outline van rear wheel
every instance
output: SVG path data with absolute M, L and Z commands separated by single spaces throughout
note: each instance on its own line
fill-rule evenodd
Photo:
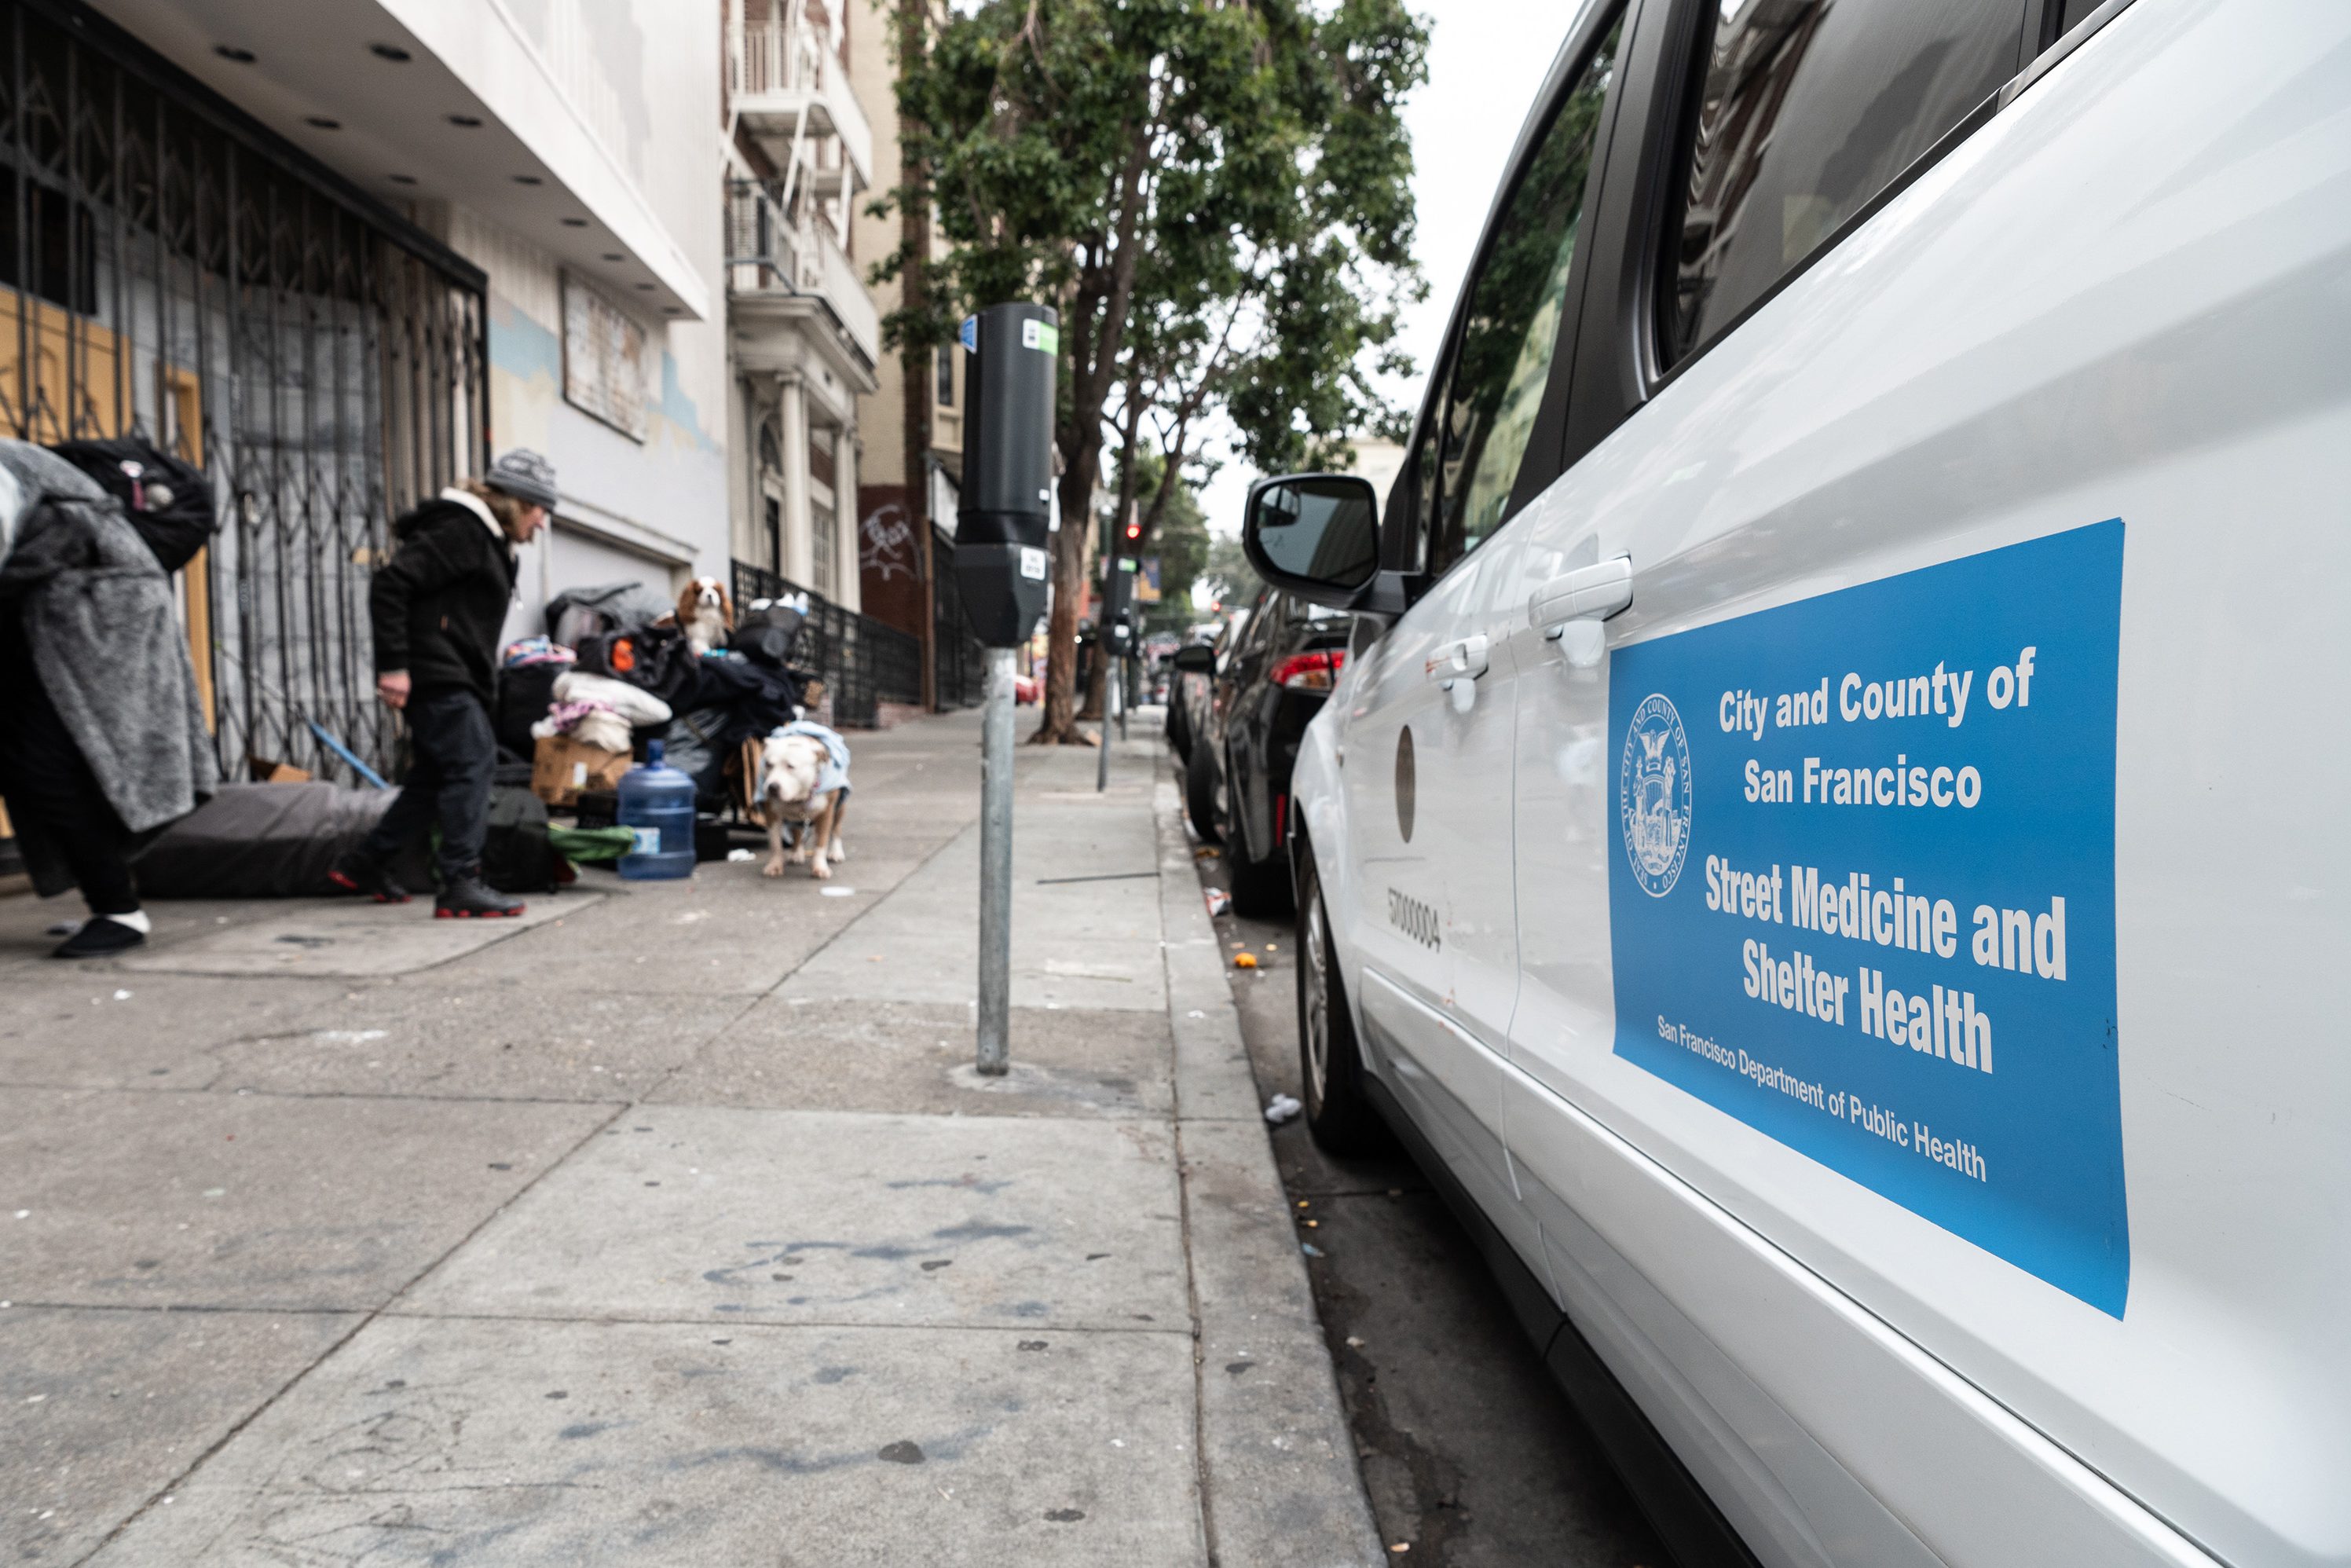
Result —
M 1290 913 L 1292 891 L 1285 855 L 1280 848 L 1262 861 L 1252 861 L 1249 856 L 1245 832 L 1238 831 L 1228 835 L 1226 856 L 1233 914 L 1245 918 L 1272 918 Z
M 1304 1120 L 1317 1146 L 1334 1155 L 1357 1156 L 1392 1153 L 1397 1146 L 1395 1137 L 1364 1088 L 1365 1071 L 1330 930 L 1311 852 L 1301 857 L 1296 891 L 1298 961 L 1297 992 Z

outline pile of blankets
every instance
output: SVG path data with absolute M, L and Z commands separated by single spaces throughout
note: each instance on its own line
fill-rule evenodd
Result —
M 546 716 L 532 726 L 532 735 L 544 738 L 565 735 L 580 743 L 616 752 L 632 751 L 636 728 L 658 729 L 670 724 L 673 715 L 669 706 L 650 692 L 620 680 L 573 669 L 561 674 L 554 683 L 552 702 Z

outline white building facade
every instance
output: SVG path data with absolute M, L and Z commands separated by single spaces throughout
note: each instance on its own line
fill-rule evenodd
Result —
M 545 601 L 567 588 L 634 580 L 667 599 L 692 575 L 726 575 L 729 563 L 725 220 L 719 201 L 722 0 L 0 0 L 8 82 L 25 84 L 0 129 L 0 167 L 24 195 L 26 220 L 0 240 L 0 382 L 8 432 L 33 440 L 140 434 L 204 465 L 223 500 L 223 530 L 183 582 L 189 636 L 226 768 L 261 755 L 344 777 L 314 724 L 381 767 L 394 727 L 372 702 L 364 590 L 398 514 L 511 446 L 538 449 L 556 464 L 562 499 L 550 531 L 525 553 L 508 635 L 542 631 Z
M 236 777 L 256 758 L 353 779 L 321 729 L 379 769 L 392 761 L 398 726 L 373 698 L 365 591 L 398 515 L 512 446 L 535 448 L 556 465 L 561 500 L 549 531 L 524 553 L 507 637 L 544 632 L 546 602 L 566 590 L 633 581 L 668 601 L 693 577 L 812 589 L 826 601 L 805 651 L 857 722 L 918 685 L 915 658 L 859 609 L 859 400 L 875 391 L 881 326 L 852 239 L 854 205 L 876 186 L 873 137 L 846 69 L 852 26 L 879 43 L 885 18 L 850 1 L 607 0 L 0 0 L 0 178 L 14 182 L 0 235 L 0 430 L 31 441 L 140 434 L 204 466 L 222 501 L 222 532 L 182 580 L 189 641 L 225 769 Z

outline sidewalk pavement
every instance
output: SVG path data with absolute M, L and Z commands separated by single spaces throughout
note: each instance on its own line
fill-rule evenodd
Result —
M 1382 1561 L 1227 986 L 1156 737 L 1121 744 L 1100 796 L 1092 750 L 1020 748 L 1010 1076 L 972 1073 L 979 725 L 967 714 L 858 737 L 847 863 L 829 884 L 716 862 L 684 883 L 630 883 L 596 873 L 514 925 L 432 921 L 428 910 L 327 901 L 159 905 L 153 944 L 123 963 L 70 967 L 40 957 L 68 901 L 0 900 L 0 1560 L 49 1563 L 216 1564 L 1361 1564 Z

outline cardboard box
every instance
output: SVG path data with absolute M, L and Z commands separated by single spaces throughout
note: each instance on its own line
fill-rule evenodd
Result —
M 752 823 L 764 825 L 765 816 L 755 793 L 764 753 L 764 741 L 751 737 L 741 743 L 733 780 L 737 806 L 742 816 Z
M 567 807 L 574 804 L 582 789 L 612 789 L 633 764 L 632 754 L 583 744 L 560 736 L 536 739 L 532 785 L 532 792 L 549 806 Z

